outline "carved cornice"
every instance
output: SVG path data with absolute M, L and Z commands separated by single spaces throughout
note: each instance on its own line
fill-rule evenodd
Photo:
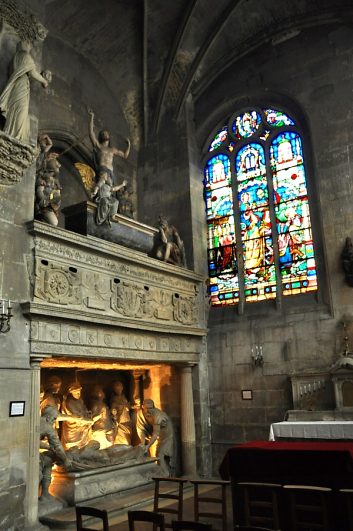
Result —
M 20 141 L 0 131 L 0 159 L 2 162 L 0 166 L 0 184 L 7 185 L 15 184 L 20 181 L 25 170 L 31 166 L 38 154 L 38 148 Z M 1 9 L 1 3 L 0 5 L 0 11 Z
M 34 302 L 22 304 L 23 313 L 28 316 L 36 318 L 43 316 L 55 319 L 77 321 L 90 323 L 94 323 L 98 327 L 102 326 L 121 327 L 137 331 L 141 330 L 145 331 L 160 332 L 166 334 L 175 334 L 182 335 L 203 336 L 207 333 L 207 329 L 202 327 L 198 328 L 189 326 L 183 326 L 169 322 L 167 323 L 160 323 L 156 322 L 150 323 L 145 320 L 140 322 L 135 319 L 129 318 L 122 318 L 121 316 L 99 315 L 95 312 L 85 311 L 80 308 L 76 309 L 69 306 L 59 307 L 61 306 Z

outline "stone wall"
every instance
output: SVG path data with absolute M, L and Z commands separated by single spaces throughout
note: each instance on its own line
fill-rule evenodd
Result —
M 235 112 L 239 103 L 250 107 L 252 102 L 266 101 L 290 111 L 300 111 L 308 127 L 304 137 L 312 203 L 316 213 L 313 220 L 318 268 L 321 273 L 319 294 L 316 300 L 307 300 L 307 296 L 286 300 L 283 309 L 276 308 L 274 304 L 245 305 L 244 315 L 239 315 L 236 308 L 215 308 L 210 311 L 208 342 L 213 453 L 215 471 L 228 446 L 247 440 L 268 438 L 270 423 L 283 420 L 286 410 L 293 408 L 288 374 L 304 369 L 329 366 L 343 349 L 342 317 L 351 322 L 353 316 L 352 291 L 345 283 L 340 261 L 340 256 L 346 236 L 352 236 L 352 127 L 351 98 L 353 87 L 352 41 L 353 29 L 341 26 L 303 31 L 298 37 L 278 45 L 265 44 L 256 53 L 243 59 L 225 73 L 194 106 L 200 149 L 213 128 L 223 119 Z M 257 344 L 263 347 L 264 365 L 256 367 L 251 362 L 251 350 Z M 241 399 L 241 389 L 252 389 L 253 400 L 245 401 Z

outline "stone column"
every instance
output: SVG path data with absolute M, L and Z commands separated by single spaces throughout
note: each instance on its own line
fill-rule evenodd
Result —
M 195 429 L 194 408 L 192 382 L 192 365 L 181 367 L 181 394 L 181 435 L 182 457 L 182 463 L 183 475 L 192 476 L 196 477 L 196 444 Z
M 144 398 L 143 394 L 142 381 L 141 382 L 142 377 L 145 373 L 145 369 L 134 369 L 133 372 L 134 384 L 133 395 L 133 399 L 138 398 L 140 399 L 142 405 Z
M 29 444 L 29 456 L 27 472 L 25 507 L 25 530 L 44 529 L 38 521 L 38 498 L 39 476 L 39 453 L 40 431 L 40 410 L 39 406 L 40 396 L 40 363 L 43 358 L 31 358 L 31 386 L 30 409 Z

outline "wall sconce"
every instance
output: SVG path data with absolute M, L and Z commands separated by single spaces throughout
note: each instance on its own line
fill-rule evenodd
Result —
M 263 366 L 264 362 L 263 353 L 263 349 L 262 345 L 259 345 L 255 344 L 251 349 L 251 354 L 252 362 L 254 366 Z
M 1 310 L 0 319 L 0 333 L 5 333 L 9 331 L 10 329 L 10 320 L 13 315 L 11 312 L 12 307 L 11 305 L 11 301 L 9 300 L 6 302 L 5 300 L 1 300 L 1 304 L 0 306 Z

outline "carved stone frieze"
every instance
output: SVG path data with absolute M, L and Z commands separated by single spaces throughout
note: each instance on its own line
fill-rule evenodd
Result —
M 202 346 L 202 338 L 195 338 L 191 336 L 179 337 L 174 334 L 166 335 L 158 332 L 128 331 L 123 328 L 107 330 L 99 326 L 87 325 L 72 325 L 61 322 L 31 321 L 31 350 L 33 354 L 41 352 L 46 355 L 87 356 L 96 358 L 100 356 L 107 358 L 170 361 L 183 361 L 187 360 L 198 361 L 200 350 Z
M 152 271 L 148 268 L 141 267 L 115 260 L 105 258 L 99 255 L 69 247 L 56 242 L 40 238 L 36 239 L 36 249 L 45 255 L 53 255 L 61 258 L 65 258 L 69 261 L 83 263 L 95 267 L 101 271 L 104 270 L 111 273 L 124 275 L 136 278 L 148 282 L 167 285 L 176 289 L 190 289 L 190 281 L 184 280 L 178 277 L 173 277 L 170 275 L 166 275 L 157 271 Z M 71 232 L 70 237 L 74 243 L 76 235 Z
M 139 318 L 144 317 L 144 309 L 146 305 L 146 290 L 141 286 L 125 282 L 114 283 L 114 281 L 112 282 L 114 293 L 111 303 L 112 309 L 125 316 Z
M 53 265 L 43 260 L 36 264 L 36 278 L 34 295 L 38 298 L 50 302 L 67 305 L 69 304 L 78 305 L 82 304 L 82 285 L 80 272 L 71 271 L 67 268 Z
M 30 167 L 38 155 L 38 148 L 25 143 L 24 143 L 0 131 L 0 160 L 3 162 L 0 166 L 0 184 L 7 185 L 13 185 L 20 181 L 25 170 Z M 0 12 L 1 10 L 1 3 L 0 5 Z
M 185 325 L 190 325 L 194 324 L 197 320 L 197 313 L 196 302 L 195 297 L 185 297 L 178 295 L 173 295 L 173 302 L 174 310 L 173 314 L 175 320 Z
M 204 314 L 201 306 L 204 302 L 201 295 L 202 277 L 194 273 L 162 264 L 139 252 L 124 248 L 92 237 L 84 236 L 45 224 L 35 221 L 29 230 L 33 231 L 35 260 L 33 298 L 24 309 L 27 315 L 48 316 L 52 319 L 62 319 L 73 326 L 79 322 L 94 322 L 106 327 L 124 327 L 128 330 L 135 329 L 149 331 L 153 330 L 170 334 L 188 334 L 201 336 L 205 333 Z M 71 344 L 80 344 L 84 340 L 81 333 L 78 341 L 74 328 L 68 337 Z M 102 345 L 115 347 L 114 340 L 107 334 Z M 96 338 L 90 336 L 88 344 L 97 345 Z M 139 342 L 133 346 L 137 349 L 142 348 Z M 121 348 L 127 346 L 122 343 L 116 347 Z

